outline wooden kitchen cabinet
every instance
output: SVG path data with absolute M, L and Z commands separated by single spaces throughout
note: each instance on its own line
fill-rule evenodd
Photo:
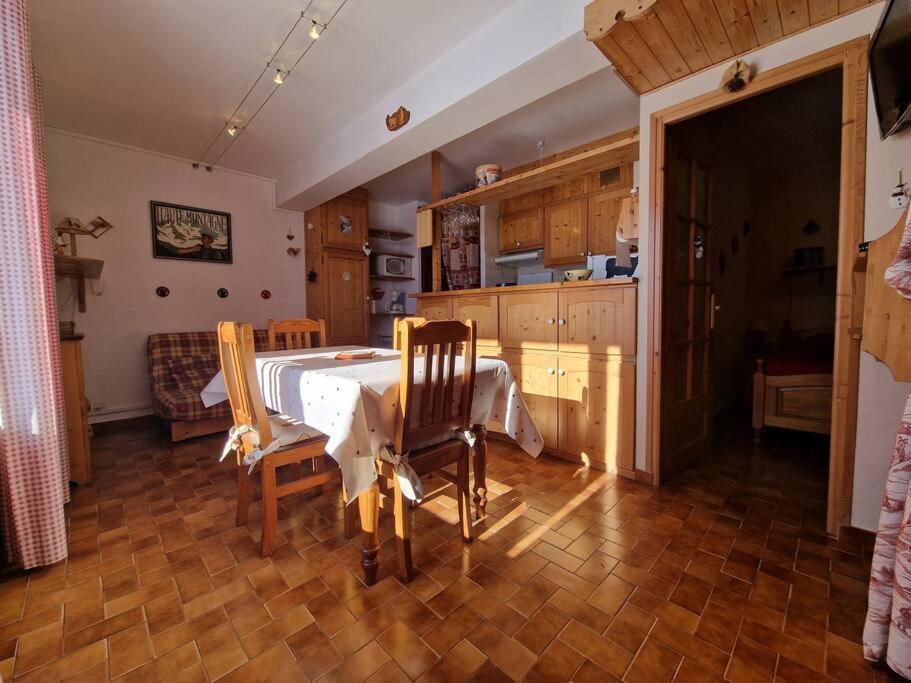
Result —
M 558 402 L 557 359 L 555 355 L 526 352 L 501 353 L 501 358 L 508 364 L 528 407 L 533 420 L 542 436 L 545 447 L 553 449 L 558 448 Z
M 635 363 L 564 355 L 558 357 L 558 435 L 557 450 L 580 458 L 610 472 L 621 470 L 632 471 L 634 464 Z
M 453 311 L 453 318 L 462 321 L 470 319 L 476 321 L 476 337 L 478 346 L 489 347 L 497 347 L 499 343 L 498 338 L 499 323 L 498 306 L 498 297 L 494 295 L 481 295 L 477 296 L 460 296 L 452 299 Z
M 437 298 L 419 300 L 417 306 L 417 316 L 422 317 L 428 320 L 446 320 L 453 319 L 453 314 L 452 310 L 453 306 L 452 299 L 448 298 L 441 297 Z
M 502 215 L 499 220 L 499 252 L 525 251 L 542 247 L 544 242 L 544 234 L 542 222 L 543 209 L 538 208 L 533 208 Z
M 542 198 L 541 191 L 534 191 L 506 199 L 501 203 L 500 210 L 501 214 L 508 214 L 530 209 L 538 209 L 542 204 Z
M 329 345 L 342 345 L 346 344 L 369 345 L 369 311 L 368 302 L 369 268 L 368 258 L 363 254 L 333 250 L 326 250 L 323 256 L 324 290 L 328 298 L 323 307 Z
M 634 356 L 636 352 L 636 319 L 635 290 L 626 288 L 605 288 L 596 291 L 570 290 L 560 291 L 558 301 L 558 331 L 559 347 L 560 351 L 594 354 Z
M 61 336 L 60 345 L 65 414 L 66 432 L 70 469 L 69 479 L 78 484 L 86 484 L 91 483 L 93 476 L 87 415 L 88 411 L 88 402 L 85 395 L 81 342 L 83 334 Z
M 368 217 L 368 201 L 366 191 L 356 190 L 326 202 L 325 229 L 324 247 L 347 249 L 362 253 L 363 246 L 367 241 Z
M 544 261 L 547 266 L 578 263 L 584 261 L 588 248 L 588 221 L 587 200 L 583 198 L 568 201 L 545 207 L 544 212 Z
M 499 333 L 500 345 L 504 347 L 529 348 L 556 350 L 558 337 L 556 320 L 557 302 L 557 291 L 512 292 L 499 296 Z
M 588 251 L 594 254 L 616 255 L 616 234 L 623 198 L 630 196 L 627 189 L 616 191 L 605 192 L 588 197 Z

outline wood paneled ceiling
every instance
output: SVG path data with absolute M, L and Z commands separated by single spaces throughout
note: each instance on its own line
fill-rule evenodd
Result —
M 585 8 L 585 32 L 588 40 L 594 43 L 613 65 L 618 75 L 636 92 L 641 95 L 708 67 L 725 62 L 763 46 L 874 3 L 879 0 L 595 0 Z

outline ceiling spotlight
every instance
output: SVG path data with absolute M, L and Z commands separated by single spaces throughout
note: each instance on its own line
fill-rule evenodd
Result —
M 234 125 L 232 125 L 227 128 L 227 132 L 230 136 L 235 137 L 238 131 L 238 127 Z
M 276 69 L 276 73 L 272 81 L 277 85 L 281 85 L 284 81 L 284 77 L 280 69 Z
M 319 38 L 324 27 L 322 27 L 314 20 L 312 20 L 312 25 L 310 30 L 309 35 L 311 39 L 316 40 Z

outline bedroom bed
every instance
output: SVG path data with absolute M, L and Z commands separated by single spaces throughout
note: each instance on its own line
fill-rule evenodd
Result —
M 767 426 L 825 434 L 831 433 L 832 392 L 833 334 L 813 334 L 805 339 L 793 338 L 779 349 L 765 357 L 757 359 L 753 380 L 752 424 L 755 442 L 760 440 L 763 428 Z

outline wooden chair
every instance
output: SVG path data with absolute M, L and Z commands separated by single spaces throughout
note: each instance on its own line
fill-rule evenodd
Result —
M 276 438 L 283 444 L 259 461 L 262 474 L 262 531 L 261 554 L 264 559 L 271 554 L 277 526 L 278 500 L 283 497 L 316 488 L 327 482 L 340 476 L 340 470 L 316 471 L 301 478 L 299 466 L 302 461 L 322 461 L 328 437 L 316 430 L 285 415 L 267 415 L 255 369 L 253 332 L 252 325 L 221 321 L 218 325 L 219 354 L 236 430 L 256 430 L 243 432 L 239 438 L 241 444 L 237 451 L 238 496 L 236 522 L 238 526 L 247 524 L 251 493 L 251 476 L 242 458 L 259 445 L 264 449 Z M 345 537 L 354 537 L 356 506 L 346 504 L 344 518 Z M 278 485 L 276 476 L 278 468 L 286 465 L 297 465 L 295 480 Z
M 308 349 L 313 348 L 311 341 L 311 334 L 317 334 L 317 347 L 327 346 L 326 324 L 323 319 L 315 320 L 304 318 L 296 318 L 276 322 L 270 318 L 268 322 L 268 343 L 270 352 L 277 350 L 277 341 L 278 335 L 284 335 L 285 349 L 289 350 L 296 349 Z
M 393 350 L 402 350 L 401 341 L 402 322 L 411 322 L 416 327 L 420 326 L 429 321 L 425 318 L 421 317 L 407 317 L 403 318 L 395 319 L 393 329 Z
M 394 446 L 395 454 L 408 454 L 408 462 L 419 476 L 433 472 L 456 485 L 462 540 L 469 544 L 472 540 L 469 473 L 470 461 L 470 447 L 459 435 L 470 428 L 470 415 L 475 381 L 476 325 L 474 321 L 431 321 L 416 325 L 408 319 L 397 322 L 402 354 L 400 393 Z M 396 541 L 399 566 L 408 582 L 414 577 L 411 548 L 412 504 L 404 495 L 394 471 L 394 465 L 378 459 L 377 464 L 385 504 L 391 497 L 394 510 Z M 415 359 L 422 363 L 423 375 L 420 385 L 420 396 L 415 383 Z M 455 362 L 460 354 L 464 364 L 461 378 L 455 375 Z M 453 464 L 457 466 L 455 475 L 441 469 Z M 420 346 L 424 349 L 422 356 L 417 350 Z

